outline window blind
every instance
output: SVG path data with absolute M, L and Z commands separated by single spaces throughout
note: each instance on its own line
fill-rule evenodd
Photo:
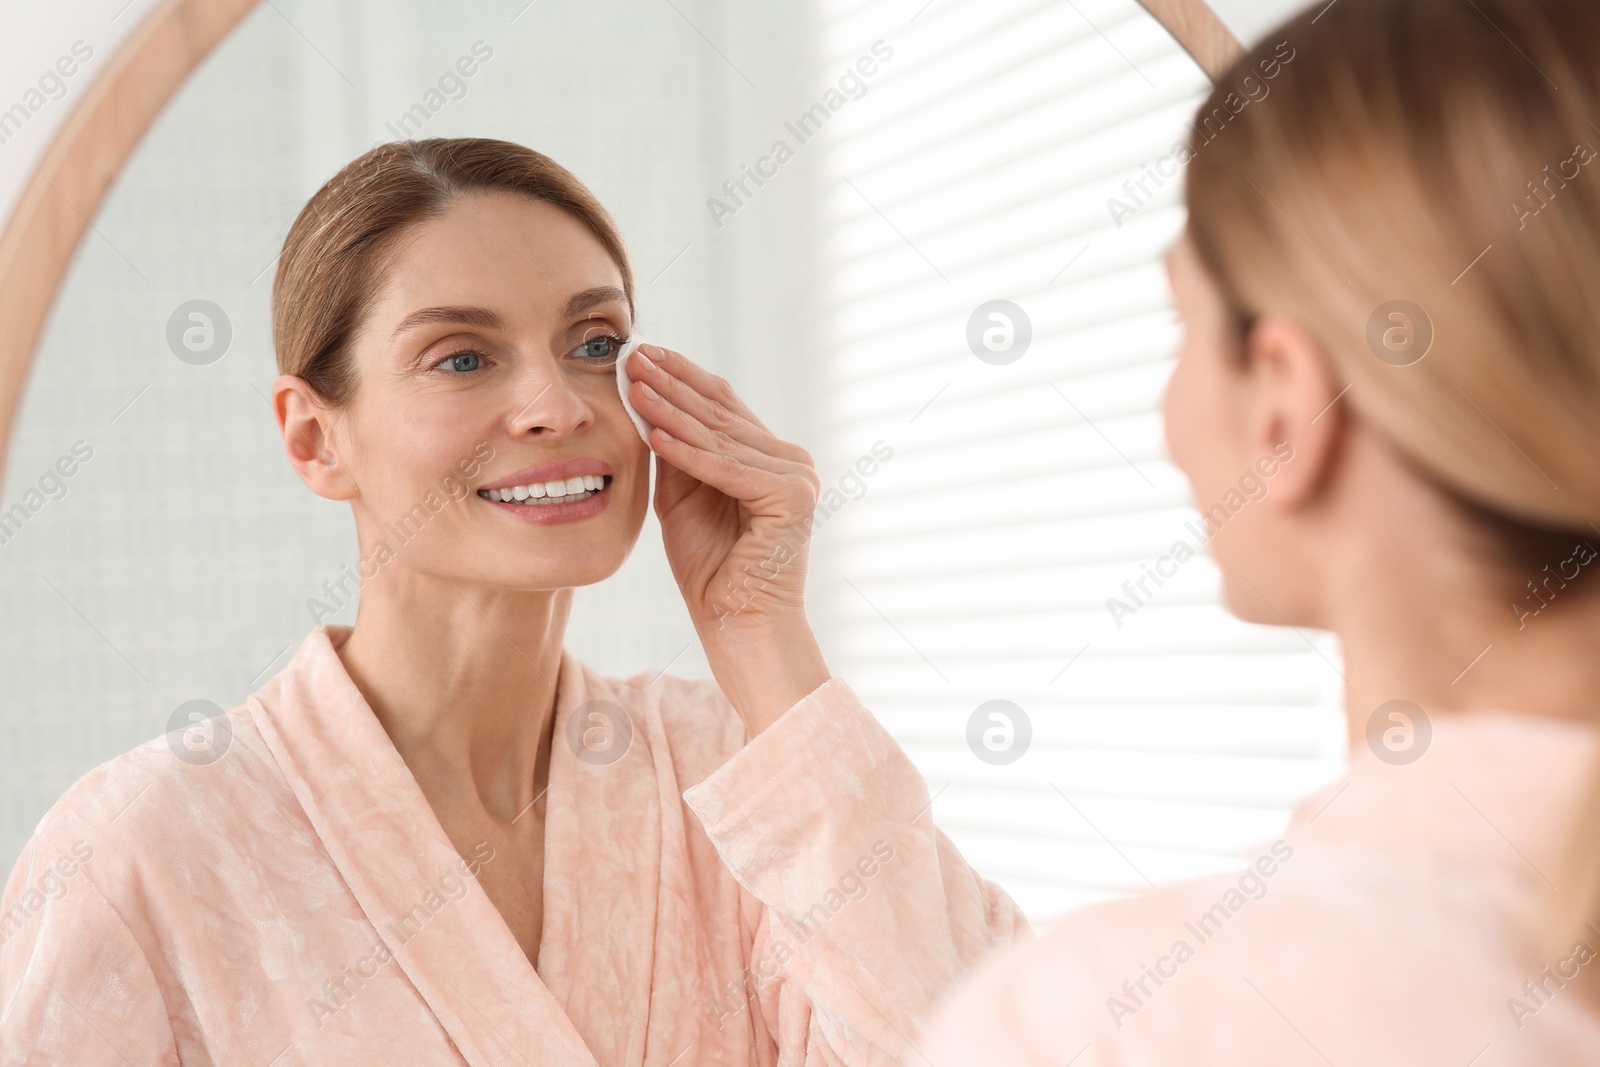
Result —
M 824 522 L 816 537 L 813 599 L 829 619 L 829 661 L 896 735 L 928 779 L 937 821 L 983 874 L 1002 883 L 1034 920 L 1167 881 L 1236 868 L 1280 832 L 1292 807 L 1344 769 L 1338 654 L 1328 636 L 1241 623 L 1219 607 L 1217 569 L 1205 554 L 1166 565 L 1162 584 L 1135 584 L 1180 540 L 1199 550 L 1200 515 L 1163 447 L 1159 404 L 1180 336 L 1160 258 L 1182 227 L 1181 173 L 1137 182 L 1171 151 L 1208 86 L 1203 73 L 1134 0 L 937 0 L 922 7 L 893 0 L 820 0 L 819 95 L 881 40 L 867 92 L 832 111 L 821 133 L 826 426 Z M 974 714 L 989 701 L 1009 701 L 1012 747 L 1005 748 L 1005 721 Z M 982 309 L 998 299 L 1021 311 L 992 320 Z M 1009 325 L 1012 349 L 990 352 L 981 334 L 1002 345 Z M 1135 610 L 1113 615 L 1113 596 Z

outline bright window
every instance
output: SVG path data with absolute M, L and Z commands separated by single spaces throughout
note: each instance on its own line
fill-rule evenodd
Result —
M 1035 920 L 1151 884 L 1230 869 L 1279 833 L 1294 804 L 1344 769 L 1338 654 L 1326 636 L 1240 623 L 1219 607 L 1217 571 L 1207 555 L 1161 563 L 1179 541 L 1199 550 L 1200 517 L 1163 446 L 1159 404 L 1179 335 L 1160 260 L 1182 225 L 1181 169 L 1171 151 L 1208 84 L 1193 62 L 1134 0 L 936 0 L 914 15 L 889 0 L 826 0 L 819 95 L 882 39 L 867 93 L 832 112 L 824 129 L 825 290 L 829 453 L 820 468 L 837 472 L 868 456 L 818 536 L 817 599 L 829 618 L 830 661 L 909 750 L 928 778 L 939 823 L 983 873 L 1003 884 Z M 968 743 L 968 722 L 980 705 L 1002 699 L 1022 709 L 1033 734 L 1024 755 L 1010 763 L 986 763 Z M 982 717 L 976 749 L 994 758 L 1007 753 L 1007 720 Z M 1021 350 L 1022 318 L 1003 308 L 973 326 L 982 360 L 967 340 L 974 311 L 996 299 L 1014 303 L 1031 326 L 1031 342 Z

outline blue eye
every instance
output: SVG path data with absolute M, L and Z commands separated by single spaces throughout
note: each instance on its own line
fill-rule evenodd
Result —
M 484 353 L 474 349 L 465 349 L 445 357 L 436 364 L 434 368 L 445 367 L 450 371 L 464 374 L 477 370 L 487 357 Z M 468 361 L 464 366 L 462 361 Z
M 573 351 L 585 361 L 603 363 L 615 359 L 625 341 L 615 335 L 608 334 L 590 338 Z

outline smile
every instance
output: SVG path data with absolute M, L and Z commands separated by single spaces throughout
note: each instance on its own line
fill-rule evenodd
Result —
M 578 475 L 568 478 L 503 488 L 478 490 L 478 496 L 494 501 L 527 506 L 545 506 L 575 503 L 597 496 L 613 480 L 611 475 Z

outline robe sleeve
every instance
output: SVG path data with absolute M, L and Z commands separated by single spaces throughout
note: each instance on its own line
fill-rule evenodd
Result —
M 0 1065 L 87 1067 L 134 1064 L 178 1067 L 179 1061 L 162 994 L 143 951 L 121 916 L 89 878 L 83 841 L 60 849 L 42 832 L 36 833 L 16 863 L 0 900 Z
M 988 950 L 1029 932 L 1027 921 L 1005 892 L 971 868 L 948 838 L 933 825 L 927 785 L 908 757 L 841 679 L 831 677 L 684 796 L 730 873 L 764 907 L 743 980 L 768 1032 L 774 1035 L 780 1066 L 924 1063 L 913 1042 L 933 1001 Z

